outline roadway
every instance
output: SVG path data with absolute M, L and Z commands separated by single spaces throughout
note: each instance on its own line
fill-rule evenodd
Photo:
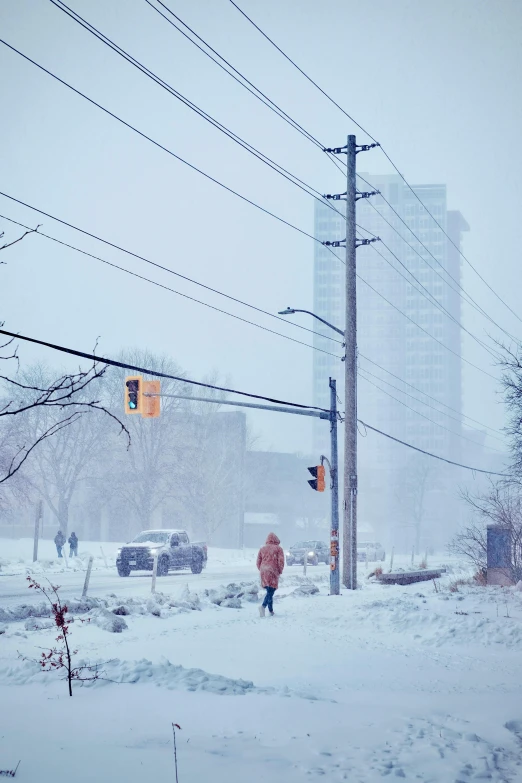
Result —
M 195 575 L 188 571 L 171 572 L 167 577 L 157 577 L 156 592 L 177 593 L 187 585 L 195 592 L 226 585 L 232 582 L 251 581 L 259 579 L 255 565 L 230 564 L 230 565 L 209 566 L 200 574 Z M 105 597 L 109 592 L 124 597 L 149 595 L 151 590 L 151 574 L 146 572 L 136 572 L 125 578 L 119 577 L 115 568 L 92 570 L 88 594 L 93 597 Z M 4 608 L 24 603 L 38 603 L 42 600 L 33 591 L 28 589 L 27 580 L 24 574 L 18 575 L 0 575 L 0 606 Z M 43 584 L 47 584 L 46 579 L 61 587 L 60 594 L 63 599 L 79 598 L 82 592 L 86 572 L 78 571 L 56 573 L 34 574 L 34 578 Z

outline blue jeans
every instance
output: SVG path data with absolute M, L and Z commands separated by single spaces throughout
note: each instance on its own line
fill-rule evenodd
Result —
M 270 587 L 266 587 L 266 595 L 263 602 L 263 606 L 268 608 L 269 612 L 273 612 L 273 598 L 276 588 Z
M 63 557 L 62 556 L 62 546 L 59 546 L 57 543 L 56 545 L 57 553 L 59 558 Z

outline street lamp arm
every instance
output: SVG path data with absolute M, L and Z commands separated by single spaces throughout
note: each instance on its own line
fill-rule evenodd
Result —
M 283 311 L 279 311 L 279 315 L 288 315 L 296 313 L 305 313 L 310 315 L 323 323 L 336 332 L 344 337 L 344 331 L 338 328 L 321 317 L 310 311 L 300 309 L 288 308 Z

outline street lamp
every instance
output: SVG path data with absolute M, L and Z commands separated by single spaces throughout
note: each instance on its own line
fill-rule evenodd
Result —
M 340 595 L 339 549 L 339 511 L 338 488 L 338 456 L 337 433 L 337 402 L 336 383 L 335 379 L 330 378 L 329 382 L 330 392 L 331 452 L 331 462 L 330 466 L 331 482 L 331 523 L 330 546 L 330 595 Z M 284 311 L 279 311 L 278 315 L 290 315 L 300 312 L 308 314 L 315 318 L 336 332 L 344 337 L 343 331 L 311 311 L 287 307 Z
M 297 309 L 287 307 L 286 310 L 280 311 L 277 313 L 280 315 L 291 315 L 297 313 L 305 313 L 310 315 L 326 325 L 333 330 L 344 337 L 345 332 L 327 321 L 321 317 L 312 312 L 307 310 Z

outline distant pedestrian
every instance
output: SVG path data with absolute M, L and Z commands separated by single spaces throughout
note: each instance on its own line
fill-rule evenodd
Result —
M 58 557 L 62 559 L 62 549 L 66 542 L 65 536 L 60 529 L 54 538 L 54 542 L 56 546 Z
M 267 538 L 266 543 L 259 551 L 257 558 L 257 567 L 260 572 L 261 586 L 266 589 L 266 594 L 262 604 L 259 608 L 260 617 L 265 617 L 265 609 L 268 608 L 270 616 L 274 616 L 273 605 L 273 598 L 279 584 L 279 578 L 283 571 L 285 562 L 284 552 L 280 545 L 280 540 L 274 533 L 270 533 Z
M 68 540 L 68 542 L 70 546 L 70 557 L 77 556 L 78 554 L 78 539 L 75 533 L 76 532 L 72 532 Z

